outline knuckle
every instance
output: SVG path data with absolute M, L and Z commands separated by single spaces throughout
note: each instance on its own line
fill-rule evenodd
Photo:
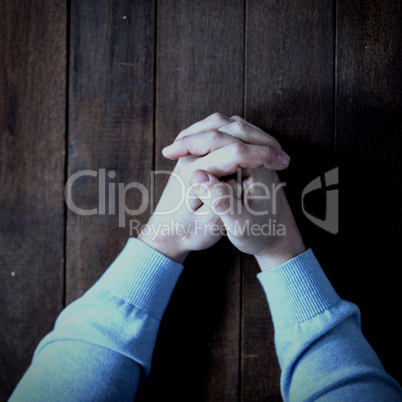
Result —
M 237 142 L 230 145 L 231 149 L 235 156 L 243 155 L 245 153 L 246 149 L 245 143 Z
M 230 206 L 230 201 L 228 196 L 225 191 L 221 188 L 215 188 L 212 195 L 212 200 L 211 204 L 215 209 L 216 211 L 220 212 L 227 211 Z
M 220 122 L 226 122 L 228 120 L 227 116 L 226 116 L 223 114 L 219 112 L 216 112 L 211 115 L 214 119 L 216 121 L 219 123 Z
M 264 157 L 266 158 L 270 158 L 272 155 L 272 150 L 271 148 L 267 146 L 263 146 L 262 151 L 263 149 Z
M 190 136 L 182 136 L 176 139 L 176 143 L 178 143 L 178 145 L 182 146 L 184 144 L 186 146 L 188 145 L 189 139 Z
M 265 161 L 270 163 L 276 160 L 276 153 L 273 149 L 268 146 L 264 146 L 263 149 L 264 162 Z
M 243 121 L 238 120 L 233 123 L 232 124 L 232 128 L 235 132 L 239 132 L 243 133 L 246 132 L 247 126 Z
M 218 141 L 222 138 L 223 134 L 218 130 L 211 130 L 210 134 L 211 138 L 209 139 L 214 142 Z
M 186 130 L 184 130 L 180 131 L 180 133 L 176 136 L 175 140 L 178 140 L 182 138 L 186 135 Z
M 230 119 L 230 120 L 241 121 L 242 121 L 242 117 L 241 117 L 238 115 L 233 115 Z

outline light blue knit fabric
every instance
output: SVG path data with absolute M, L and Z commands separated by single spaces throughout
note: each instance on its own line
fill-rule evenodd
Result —
M 325 275 L 313 252 L 309 249 L 301 255 L 274 269 L 262 272 L 257 275 L 266 293 L 271 312 L 275 330 L 275 345 L 281 369 L 281 388 L 282 396 L 285 401 L 402 401 L 402 390 L 398 383 L 386 373 L 376 354 L 362 334 L 360 323 L 360 312 L 357 306 L 340 298 Z
M 170 260 L 138 240 L 130 239 L 121 254 L 95 285 L 82 297 L 70 305 L 60 314 L 53 331 L 42 340 L 35 351 L 32 363 L 11 397 L 11 401 L 129 401 L 134 399 L 139 382 L 150 372 L 152 355 L 160 321 L 184 266 Z M 279 267 L 259 274 L 258 277 L 267 295 L 276 331 L 275 339 L 278 356 L 282 369 L 281 388 L 285 400 L 298 401 L 321 399 L 331 401 L 385 401 L 402 400 L 401 388 L 384 370 L 376 355 L 361 333 L 357 306 L 340 299 L 326 278 L 312 251 L 309 250 Z

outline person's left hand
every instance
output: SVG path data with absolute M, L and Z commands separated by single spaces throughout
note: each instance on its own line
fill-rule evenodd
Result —
M 180 133 L 175 142 L 163 150 L 163 154 L 170 159 L 177 159 L 177 150 L 181 156 L 167 184 L 155 211 L 138 237 L 142 241 L 173 260 L 183 262 L 188 253 L 193 250 L 200 250 L 210 247 L 218 241 L 224 233 L 224 227 L 220 217 L 210 211 L 208 207 L 198 198 L 190 184 L 190 177 L 195 170 L 202 169 L 206 170 L 219 178 L 236 173 L 239 168 L 254 168 L 262 166 L 272 169 L 282 170 L 288 166 L 289 159 L 284 153 L 276 140 L 261 130 L 244 130 L 245 126 L 236 116 L 230 119 L 223 115 L 216 113 L 197 123 Z M 234 179 L 222 180 L 220 185 L 228 187 L 232 193 L 239 191 L 239 185 Z M 183 156 L 183 147 L 189 150 Z M 221 127 L 225 127 L 226 132 L 220 131 Z

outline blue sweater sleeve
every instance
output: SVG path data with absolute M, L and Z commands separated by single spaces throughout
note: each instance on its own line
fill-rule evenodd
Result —
M 386 373 L 376 354 L 364 337 L 361 331 L 359 310 L 356 305 L 341 299 L 332 287 L 310 248 L 299 256 L 276 268 L 262 272 L 257 275 L 266 293 L 271 312 L 275 330 L 275 345 L 281 369 L 281 390 L 284 401 L 398 401 L 402 401 L 402 392 L 399 384 Z
M 182 271 L 183 266 L 170 260 L 137 239 L 130 239 L 120 255 L 94 286 L 79 299 L 68 306 L 58 317 L 53 331 L 40 342 L 35 352 L 31 365 L 21 380 L 11 397 L 10 401 L 100 401 L 105 400 L 134 401 L 139 381 L 150 372 L 152 355 L 160 322 L 176 283 Z

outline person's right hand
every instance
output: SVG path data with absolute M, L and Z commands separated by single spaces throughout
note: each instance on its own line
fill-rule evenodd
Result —
M 217 214 L 222 220 L 226 228 L 226 232 L 229 239 L 239 250 L 245 253 L 254 255 L 257 259 L 262 270 L 276 267 L 305 251 L 305 247 L 288 203 L 281 183 L 275 171 L 261 167 L 256 169 L 243 169 L 242 174 L 243 178 L 240 192 L 233 191 L 233 187 L 223 186 L 217 178 L 205 170 L 197 170 L 193 175 L 190 181 L 196 193 L 213 214 Z
M 233 191 L 233 187 L 225 186 L 217 179 L 221 176 L 233 172 L 233 166 L 227 171 L 221 168 L 213 172 L 200 168 L 193 172 L 190 180 L 195 192 L 212 213 L 218 215 L 226 226 L 227 234 L 232 243 L 242 252 L 255 255 L 262 270 L 275 267 L 305 251 L 305 247 L 297 227 L 285 195 L 283 188 L 275 171 L 267 169 L 257 161 L 254 170 L 252 164 L 252 150 L 247 156 L 248 168 L 242 170 L 243 179 L 238 191 Z M 177 139 L 164 153 L 172 159 L 176 159 L 190 154 L 205 155 L 210 149 L 216 150 L 225 146 L 218 141 L 211 141 L 211 134 L 205 133 L 198 133 L 194 128 Z M 276 157 L 282 153 L 276 141 L 261 130 L 240 118 L 236 117 L 237 124 L 233 125 L 233 118 L 229 119 L 228 124 L 221 127 L 218 131 L 240 138 L 242 142 L 249 141 L 260 145 L 269 143 L 274 146 Z

